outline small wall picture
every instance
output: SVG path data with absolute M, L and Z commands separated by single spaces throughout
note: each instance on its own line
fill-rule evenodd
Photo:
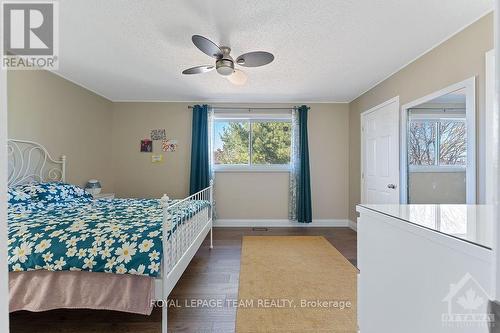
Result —
M 165 140 L 166 138 L 166 130 L 164 129 L 154 129 L 152 130 L 151 131 L 151 140 Z
M 152 140 L 148 139 L 142 139 L 140 145 L 140 152 L 152 152 L 153 150 Z
M 165 152 L 175 152 L 177 149 L 178 144 L 178 140 L 170 139 L 168 140 L 163 140 L 162 143 L 162 150 Z
M 151 157 L 151 162 L 154 163 L 159 163 L 163 162 L 163 155 L 159 154 L 153 154 Z

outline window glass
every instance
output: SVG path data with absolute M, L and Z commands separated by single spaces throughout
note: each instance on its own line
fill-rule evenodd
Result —
M 409 165 L 425 166 L 426 165 L 435 165 L 436 159 L 436 137 L 437 121 L 427 120 L 412 120 L 410 123 L 408 143 L 409 141 L 408 157 Z
M 219 165 L 223 164 L 230 165 L 248 165 L 250 160 L 249 148 L 250 126 L 249 121 L 216 121 L 214 125 L 214 164 Z
M 213 131 L 213 159 L 215 165 L 254 166 L 282 166 L 290 164 L 291 156 L 291 141 L 292 135 L 291 122 L 287 120 L 261 119 L 218 119 L 214 122 Z
M 252 123 L 252 164 L 267 165 L 277 164 L 278 165 L 290 164 L 291 142 L 291 126 L 290 122 L 269 121 L 264 122 L 256 122 Z
M 466 166 L 467 151 L 466 128 L 464 121 L 456 120 L 441 120 L 439 126 L 439 134 L 440 138 L 439 151 L 439 164 L 449 166 Z

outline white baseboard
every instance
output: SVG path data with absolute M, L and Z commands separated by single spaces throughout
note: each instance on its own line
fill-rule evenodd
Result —
M 313 220 L 312 223 L 300 223 L 292 221 L 285 219 L 218 219 L 214 221 L 214 227 L 350 227 L 350 221 L 346 219 L 323 219 Z
M 357 232 L 357 223 L 350 220 L 349 219 L 348 224 L 349 228 Z

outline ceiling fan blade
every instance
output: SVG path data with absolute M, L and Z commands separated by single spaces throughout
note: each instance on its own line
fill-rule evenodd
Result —
M 246 67 L 256 67 L 265 65 L 271 63 L 274 59 L 274 55 L 268 52 L 262 51 L 254 51 L 256 52 L 251 52 L 241 55 L 236 59 L 236 63 L 239 65 Z
M 208 72 L 214 69 L 215 67 L 212 65 L 201 65 L 203 66 L 198 66 L 187 69 L 182 72 L 182 74 L 199 74 Z
M 247 80 L 247 76 L 245 72 L 237 69 L 235 69 L 232 75 L 226 76 L 226 77 L 232 84 L 237 85 L 243 85 L 245 84 Z
M 223 53 L 221 50 L 215 43 L 204 37 L 199 35 L 193 35 L 192 37 L 192 41 L 196 47 L 204 53 L 208 55 L 217 59 L 221 57 L 222 57 Z

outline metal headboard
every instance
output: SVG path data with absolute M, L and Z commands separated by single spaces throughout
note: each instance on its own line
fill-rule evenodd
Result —
M 32 182 L 50 182 L 65 181 L 66 161 L 66 156 L 62 155 L 60 160 L 56 160 L 52 158 L 46 148 L 42 145 L 36 142 L 23 140 L 8 139 L 8 186 L 14 186 Z

